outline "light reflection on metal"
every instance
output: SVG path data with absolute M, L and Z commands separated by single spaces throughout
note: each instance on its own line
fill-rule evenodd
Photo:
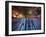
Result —
M 14 25 L 16 25 L 16 27 L 15 26 L 13 26 L 14 30 L 16 30 L 17 27 L 17 30 L 38 30 L 41 29 L 41 25 L 40 25 L 41 23 L 40 23 L 40 19 L 38 19 L 36 18 L 36 20 L 35 19 L 30 19 L 30 18 L 22 18 L 22 19 L 16 19 L 16 23 Z M 18 23 L 16 24 L 16 23 Z M 15 28 L 14 27 L 15 27 Z

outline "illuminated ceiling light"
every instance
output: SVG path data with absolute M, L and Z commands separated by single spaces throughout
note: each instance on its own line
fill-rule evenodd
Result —
M 20 13 L 17 12 L 14 14 L 18 15 Z
M 30 9 L 29 14 L 32 14 L 32 11 Z
M 14 19 L 16 16 L 17 15 L 13 15 Z
M 20 14 L 16 17 L 19 18 L 24 18 L 24 15 Z

